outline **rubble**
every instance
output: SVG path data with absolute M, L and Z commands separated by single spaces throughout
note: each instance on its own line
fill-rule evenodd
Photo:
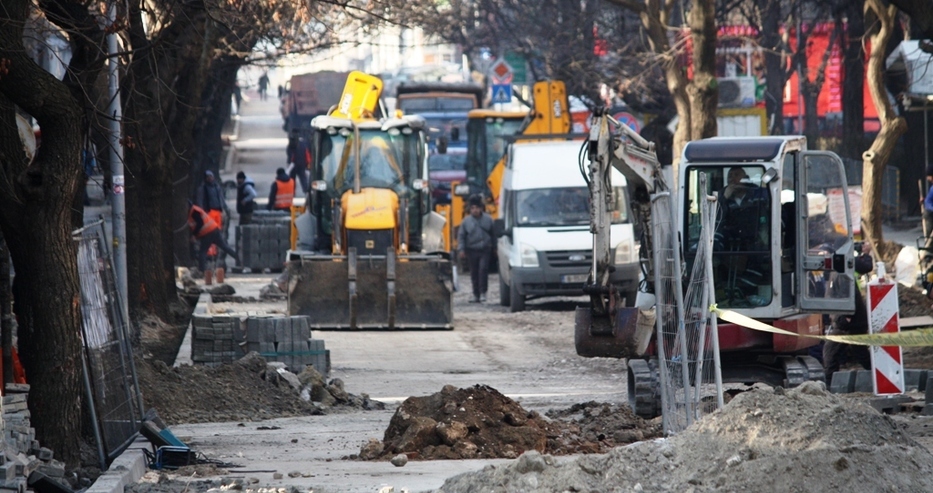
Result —
M 564 463 L 537 451 L 526 452 L 519 460 L 500 467 L 488 466 L 481 471 L 464 474 L 448 479 L 438 491 L 442 493 L 460 493 L 486 491 L 558 492 L 569 491 L 689 491 L 694 492 L 743 491 L 772 492 L 803 491 L 921 491 L 929 488 L 929 478 L 933 472 L 933 454 L 912 439 L 888 417 L 857 401 L 830 394 L 821 383 L 809 382 L 792 390 L 759 388 L 737 395 L 723 410 L 712 413 L 683 432 L 670 438 L 647 441 L 613 449 L 607 454 L 587 455 Z
M 556 419 L 548 419 L 533 411 L 529 412 L 491 387 L 477 385 L 465 390 L 446 385 L 439 393 L 424 397 L 410 397 L 402 403 L 389 423 L 383 442 L 371 440 L 362 446 L 359 457 L 364 460 L 384 460 L 402 453 L 412 460 L 492 458 L 516 458 L 525 451 L 532 450 L 560 455 L 604 452 L 617 445 L 660 435 L 660 423 L 646 421 L 636 416 L 628 408 L 608 404 L 586 403 L 552 414 Z
M 335 397 L 328 389 L 335 386 L 333 381 L 325 382 L 324 377 L 311 366 L 306 367 L 299 376 L 289 372 L 279 364 L 270 363 L 257 353 L 253 352 L 234 362 L 222 364 L 215 367 L 199 366 L 170 367 L 160 361 L 147 360 L 138 365 L 140 383 L 146 406 L 156 408 L 161 418 L 168 424 L 232 421 L 254 421 L 289 416 L 313 415 L 349 409 L 371 410 L 384 408 L 384 404 L 371 400 L 367 394 L 356 395 L 345 392 L 339 393 L 340 398 Z M 190 392 L 195 388 L 200 390 L 196 393 Z M 301 398 L 306 393 L 309 399 Z
M 0 493 L 23 493 L 35 481 L 40 480 L 56 482 L 58 488 L 68 491 L 74 486 L 65 477 L 66 470 L 65 464 L 54 459 L 53 451 L 40 445 L 36 438 L 36 431 L 31 425 L 31 416 L 27 404 L 30 386 L 26 384 L 5 383 L 6 394 L 2 398 L 2 420 L 0 426 L 3 436 L 2 453 L 0 453 Z

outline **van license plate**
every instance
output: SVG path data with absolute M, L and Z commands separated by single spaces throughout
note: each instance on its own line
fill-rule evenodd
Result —
M 573 275 L 565 275 L 561 276 L 561 282 L 566 284 L 577 283 L 585 283 L 589 275 L 585 274 L 575 274 Z

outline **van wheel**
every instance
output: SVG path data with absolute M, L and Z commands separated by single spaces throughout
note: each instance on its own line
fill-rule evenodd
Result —
M 525 296 L 519 293 L 517 287 L 513 281 L 509 288 L 509 302 L 510 312 L 514 313 L 516 312 L 520 312 L 525 310 Z
M 499 280 L 499 302 L 501 306 L 510 306 L 510 287 L 504 283 L 504 282 L 500 273 Z

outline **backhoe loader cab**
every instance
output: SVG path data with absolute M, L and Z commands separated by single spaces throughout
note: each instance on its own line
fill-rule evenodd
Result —
M 316 117 L 311 123 L 313 153 L 312 184 L 305 213 L 296 220 L 298 249 L 288 252 L 288 310 L 290 314 L 310 315 L 313 325 L 320 329 L 431 328 L 452 329 L 452 272 L 448 254 L 437 253 L 443 224 L 430 209 L 424 118 L 417 116 L 398 116 L 382 119 L 373 118 L 381 87 L 379 79 L 354 71 L 350 76 L 340 101 L 329 115 Z

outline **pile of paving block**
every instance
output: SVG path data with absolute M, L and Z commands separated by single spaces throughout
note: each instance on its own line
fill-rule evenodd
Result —
M 248 268 L 253 272 L 279 272 L 283 270 L 287 251 L 290 247 L 291 233 L 291 217 L 288 212 L 280 211 L 255 211 L 251 224 L 236 226 L 236 249 L 240 257 L 241 262 L 238 268 Z
M 194 364 L 214 366 L 235 361 L 250 352 L 257 352 L 268 361 L 283 363 L 291 371 L 297 374 L 310 364 L 323 375 L 328 375 L 330 367 L 330 351 L 326 350 L 323 340 L 312 338 L 309 316 L 280 316 L 256 314 L 206 315 L 195 314 L 192 318 L 192 338 L 191 359 Z
M 65 478 L 65 465 L 53 458 L 53 453 L 50 449 L 42 447 L 35 438 L 35 429 L 31 427 L 30 413 L 27 407 L 29 385 L 8 383 L 5 386 L 6 392 L 2 399 L 2 428 L 5 444 L 3 452 L 0 456 L 0 493 L 23 493 L 29 490 L 40 490 L 71 491 L 71 486 Z

